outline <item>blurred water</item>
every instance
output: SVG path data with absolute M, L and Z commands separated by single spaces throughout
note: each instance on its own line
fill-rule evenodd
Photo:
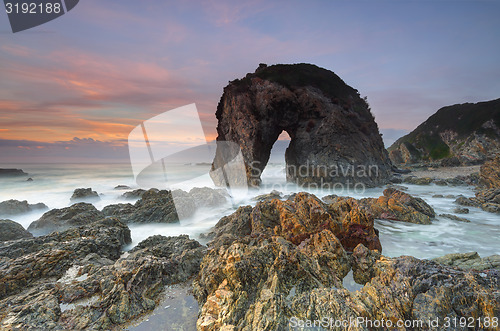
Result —
M 127 190 L 114 190 L 116 185 L 127 185 L 133 189 L 137 188 L 129 164 L 63 164 L 59 165 L 47 164 L 15 164 L 1 167 L 22 168 L 34 181 L 26 182 L 27 177 L 0 178 L 0 201 L 11 199 L 26 200 L 30 203 L 44 202 L 50 209 L 70 206 L 70 198 L 75 188 L 90 187 L 101 195 L 101 200 L 93 203 L 99 210 L 107 205 L 116 203 L 135 202 L 120 197 Z M 469 219 L 472 223 L 463 223 L 439 217 L 430 225 L 422 225 L 382 220 L 376 220 L 376 226 L 379 230 L 383 248 L 383 254 L 389 256 L 411 255 L 421 258 L 431 258 L 450 253 L 476 251 L 482 256 L 500 254 L 500 215 L 488 213 L 476 208 L 470 207 L 470 213 L 462 216 Z M 180 224 L 130 224 L 133 242 L 129 249 L 145 238 L 155 234 L 170 236 L 187 234 L 196 239 L 216 224 L 220 218 L 233 212 L 241 205 L 255 205 L 254 196 L 276 189 L 285 195 L 302 191 L 306 191 L 321 197 L 331 194 L 358 198 L 367 197 L 379 197 L 385 188 L 375 188 L 364 191 L 356 190 L 344 190 L 305 189 L 286 182 L 284 164 L 272 163 L 267 166 L 262 175 L 262 185 L 260 189 L 241 193 L 233 192 L 233 199 L 221 207 L 199 210 L 190 218 L 182 220 Z M 451 213 L 455 206 L 453 198 L 433 198 L 434 194 L 474 196 L 473 188 L 469 187 L 455 187 L 406 185 L 409 193 L 422 198 L 435 208 L 437 214 Z M 208 171 L 209 164 L 179 164 L 169 166 L 170 173 L 178 172 L 190 180 L 175 184 L 170 188 L 180 188 L 187 191 L 194 187 L 215 187 L 207 174 L 193 178 L 201 173 Z M 35 212 L 30 214 L 8 217 L 26 227 L 41 216 L 44 212 Z M 165 188 L 165 183 L 160 178 L 157 188 Z

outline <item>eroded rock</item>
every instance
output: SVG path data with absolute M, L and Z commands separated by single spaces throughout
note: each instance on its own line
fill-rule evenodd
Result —
M 348 185 L 359 183 L 371 186 L 385 183 L 390 179 L 392 166 L 372 114 L 367 103 L 359 95 L 358 91 L 348 86 L 332 72 L 309 64 L 262 66 L 254 73 L 233 81 L 226 87 L 217 108 L 216 116 L 218 120 L 217 130 L 218 134 L 217 141 L 228 141 L 240 145 L 249 185 L 260 186 L 260 176 L 268 161 L 272 147 L 283 130 L 287 132 L 292 139 L 285 155 L 287 166 L 287 179 L 302 185 L 322 186 L 337 183 Z M 220 170 L 225 163 L 224 150 L 218 146 L 211 173 L 216 184 L 225 186 L 224 174 Z
M 15 240 L 23 238 L 28 238 L 32 237 L 32 234 L 23 228 L 23 226 L 11 220 L 5 219 L 0 219 L 0 242 L 5 241 Z
M 433 208 L 420 198 L 416 198 L 404 192 L 391 188 L 384 190 L 384 195 L 377 199 L 371 198 L 360 199 L 360 204 L 362 205 L 376 218 L 407 222 L 421 224 L 430 224 L 435 215 Z
M 12 199 L 6 201 L 0 202 L 0 215 L 8 216 L 21 214 L 36 211 L 45 210 L 49 208 L 43 203 L 29 204 L 26 200 L 22 201 Z

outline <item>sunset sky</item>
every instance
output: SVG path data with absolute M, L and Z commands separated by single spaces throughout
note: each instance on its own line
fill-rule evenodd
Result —
M 24 162 L 49 162 L 53 160 L 125 160 L 129 157 L 126 146 L 129 133 L 143 121 L 174 108 L 195 102 L 201 115 L 205 132 L 210 139 L 215 138 L 215 110 L 223 88 L 229 81 L 254 71 L 261 62 L 269 64 L 308 62 L 332 70 L 368 99 L 377 122 L 386 137 L 396 137 L 414 128 L 442 106 L 500 98 L 500 1 L 234 1 L 82 0 L 72 11 L 53 21 L 29 30 L 12 34 L 5 11 L 0 12 L 0 163 Z

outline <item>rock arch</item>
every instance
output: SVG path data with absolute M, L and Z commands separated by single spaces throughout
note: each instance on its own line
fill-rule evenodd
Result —
M 377 126 L 366 102 L 359 95 L 358 91 L 345 84 L 339 77 L 332 72 L 310 64 L 278 65 L 268 66 L 261 64 L 254 74 L 247 74 L 245 78 L 232 81 L 226 87 L 217 108 L 216 116 L 218 120 L 217 130 L 218 134 L 217 141 L 231 141 L 240 146 L 245 164 L 246 174 L 249 184 L 257 187 L 261 181 L 260 176 L 268 161 L 272 147 L 282 131 L 286 131 L 292 139 L 285 153 L 287 168 L 287 179 L 302 185 L 312 185 L 325 186 L 339 183 L 350 186 L 359 183 L 371 186 L 385 183 L 391 174 L 391 164 L 384 146 Z M 219 168 L 223 165 L 222 148 L 217 148 L 212 170 Z M 217 184 L 224 184 L 223 179 L 214 174 L 213 178 Z

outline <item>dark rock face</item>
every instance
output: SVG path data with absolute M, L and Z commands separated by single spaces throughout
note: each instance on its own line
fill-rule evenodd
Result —
M 64 230 L 72 227 L 90 224 L 104 217 L 105 215 L 96 209 L 92 204 L 81 202 L 65 208 L 51 210 L 43 214 L 41 218 L 29 225 L 28 230 L 35 234 L 46 234 L 51 232 Z
M 0 202 L 0 215 L 15 215 L 30 212 L 32 211 L 48 209 L 48 208 L 44 203 L 30 204 L 25 200 L 21 201 L 11 199 L 6 201 Z
M 313 184 L 321 186 L 336 183 L 351 185 L 358 183 L 373 185 L 384 183 L 389 179 L 391 171 L 391 163 L 385 149 L 377 126 L 367 104 L 355 89 L 351 88 L 332 72 L 309 64 L 262 66 L 253 74 L 248 74 L 244 79 L 232 81 L 226 88 L 217 108 L 216 116 L 218 120 L 218 141 L 229 141 L 238 144 L 241 148 L 249 184 L 255 186 L 260 185 L 260 176 L 268 161 L 272 147 L 282 131 L 286 131 L 292 139 L 286 151 L 287 179 L 304 185 Z M 222 172 L 216 170 L 224 165 L 224 151 L 218 147 L 212 167 L 212 177 L 218 185 L 225 185 Z
M 15 240 L 23 238 L 31 238 L 32 234 L 24 229 L 23 226 L 11 220 L 0 219 L 0 242 L 5 241 Z
M 91 201 L 100 200 L 100 198 L 96 191 L 94 191 L 90 188 L 77 188 L 79 189 L 75 189 L 73 194 L 71 198 L 69 199 L 72 201 Z
M 25 173 L 22 169 L 6 169 L 0 168 L 0 177 L 11 177 L 22 176 L 26 176 L 29 174 Z
M 469 103 L 449 106 L 440 109 L 412 132 L 396 141 L 389 149 L 391 160 L 396 164 L 414 164 L 422 162 L 437 162 L 443 166 L 455 166 L 481 164 L 500 152 L 500 99 L 473 104 Z
M 339 201 L 328 205 L 323 202 L 313 195 L 306 193 L 298 193 L 290 200 L 283 201 L 275 199 L 260 202 L 253 208 L 248 206 L 239 208 L 234 214 L 222 218 L 217 224 L 212 232 L 206 236 L 210 239 L 214 239 L 210 245 L 216 245 L 238 238 L 248 236 L 256 237 L 263 236 L 280 236 L 297 246 L 308 239 L 314 234 L 326 230 L 332 233 L 340 242 L 345 250 L 352 251 L 360 242 L 369 248 L 381 251 L 380 241 L 373 226 L 374 221 L 355 200 L 351 198 Z
M 377 199 L 371 198 L 360 199 L 360 204 L 362 205 L 376 218 L 407 222 L 421 224 L 431 224 L 432 219 L 436 216 L 434 209 L 422 199 L 413 197 L 408 194 L 393 188 L 389 188 L 383 191 L 384 195 Z
M 88 225 L 67 230 L 63 232 L 56 232 L 46 236 L 24 239 L 0 244 L 0 299 L 24 290 L 26 286 L 37 284 L 38 280 L 54 277 L 61 277 L 72 264 L 92 253 L 114 260 L 120 257 L 121 246 L 131 242 L 130 231 L 124 224 L 113 218 L 108 218 Z

